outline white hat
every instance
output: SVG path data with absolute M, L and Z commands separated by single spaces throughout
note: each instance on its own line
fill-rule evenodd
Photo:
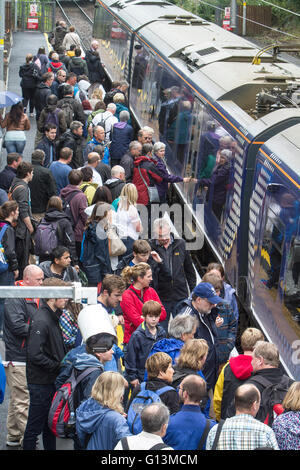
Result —
M 86 342 L 88 338 L 94 335 L 102 333 L 107 333 L 112 335 L 116 337 L 116 333 L 111 321 L 110 316 L 102 305 L 99 304 L 95 305 L 90 305 L 83 308 L 79 314 L 77 320 L 80 331 L 84 342 Z

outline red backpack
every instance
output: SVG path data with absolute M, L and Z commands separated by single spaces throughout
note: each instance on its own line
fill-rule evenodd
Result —
M 76 379 L 74 367 L 72 370 L 71 376 L 69 378 L 56 392 L 52 400 L 52 401 L 48 416 L 48 426 L 56 437 L 65 438 L 71 438 L 75 436 L 76 432 L 75 407 L 74 406 L 74 393 L 77 386 L 82 380 L 92 372 L 99 369 L 91 367 L 83 371 Z

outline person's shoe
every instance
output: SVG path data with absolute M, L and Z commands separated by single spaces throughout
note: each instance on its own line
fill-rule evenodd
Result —
M 30 113 L 30 117 L 34 117 L 34 113 Z
M 6 444 L 9 447 L 19 447 L 20 445 L 20 441 L 7 441 Z

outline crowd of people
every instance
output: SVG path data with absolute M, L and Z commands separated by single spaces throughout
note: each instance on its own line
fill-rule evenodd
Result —
M 0 330 L 5 345 L 4 370 L 0 368 L 0 401 L 4 399 L 5 381 L 10 390 L 7 424 L 7 446 L 34 450 L 41 434 L 44 450 L 55 450 L 57 435 L 48 423 L 55 394 L 73 377 L 76 383 L 74 395 L 74 423 L 66 422 L 76 449 L 99 450 L 209 450 L 300 449 L 300 384 L 286 376 L 280 364 L 278 350 L 274 344 L 267 342 L 259 328 L 249 327 L 242 334 L 240 355 L 235 349 L 238 329 L 239 311 L 234 289 L 228 284 L 222 264 L 210 263 L 200 283 L 185 241 L 174 233 L 172 223 L 165 217 L 143 220 L 139 209 L 142 205 L 149 210 L 152 204 L 168 201 L 168 185 L 181 180 L 188 184 L 191 179 L 170 175 L 164 161 L 165 143 L 155 142 L 152 128 L 142 128 L 135 134 L 128 105 L 126 82 L 113 83 L 111 90 L 104 90 L 104 66 L 101 62 L 97 40 L 92 42 L 90 50 L 83 56 L 75 29 L 59 22 L 51 39 L 53 50 L 47 57 L 42 47 L 35 56 L 29 53 L 20 69 L 23 103 L 13 105 L 1 123 L 6 129 L 7 165 L 1 173 L 0 241 L 3 255 L 0 265 L 0 285 L 61 287 L 77 282 L 97 289 L 97 305 L 89 306 L 61 298 L 16 298 L 0 299 Z M 23 161 L 30 118 L 36 112 L 37 130 L 31 162 Z

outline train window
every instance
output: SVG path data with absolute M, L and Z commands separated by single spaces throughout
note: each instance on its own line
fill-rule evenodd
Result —
M 199 147 L 197 167 L 197 178 L 199 182 L 197 190 L 197 199 L 207 204 L 217 219 L 221 222 L 223 217 L 224 207 L 226 202 L 227 194 L 233 178 L 234 158 L 237 149 L 236 142 L 220 124 L 220 123 L 209 114 L 205 113 Z
M 117 21 L 113 19 L 111 15 L 102 8 L 96 8 L 96 15 L 94 27 L 94 37 L 100 42 L 100 49 L 101 59 L 105 65 L 111 80 L 113 81 L 126 80 L 128 71 L 127 67 L 129 52 L 129 40 L 127 30 L 120 25 Z
M 261 264 L 264 271 L 262 278 L 262 282 L 270 289 L 274 288 L 277 289 L 279 281 L 281 266 L 283 248 L 284 238 L 284 226 L 280 218 L 280 206 L 273 202 L 268 209 L 265 230 L 262 243 Z

